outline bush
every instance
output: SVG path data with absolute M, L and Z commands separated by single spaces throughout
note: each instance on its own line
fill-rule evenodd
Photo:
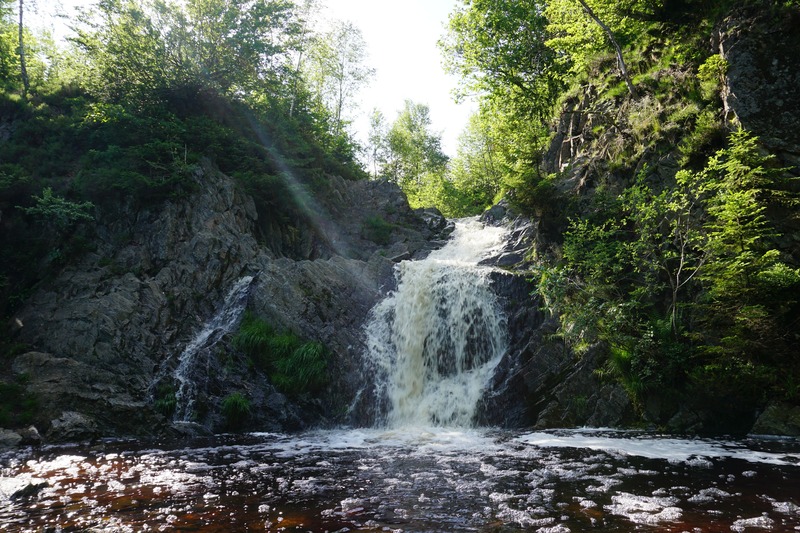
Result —
M 364 234 L 366 238 L 380 245 L 386 245 L 390 243 L 392 229 L 392 225 L 381 217 L 376 215 L 366 219 L 364 226 Z
M 222 413 L 226 420 L 226 424 L 231 428 L 239 427 L 246 421 L 250 414 L 250 402 L 241 392 L 235 392 L 225 397 L 222 402 L 221 407 Z
M 172 418 L 173 415 L 177 406 L 177 399 L 175 390 L 173 386 L 168 384 L 163 384 L 159 386 L 157 393 L 157 397 L 154 403 L 154 409 L 167 418 Z
M 251 357 L 254 363 L 269 375 L 274 385 L 281 391 L 288 394 L 300 394 L 317 391 L 327 383 L 327 351 L 322 343 L 310 341 L 305 342 L 292 332 L 280 332 L 264 321 L 248 313 L 243 320 L 239 330 L 233 339 L 234 346 Z

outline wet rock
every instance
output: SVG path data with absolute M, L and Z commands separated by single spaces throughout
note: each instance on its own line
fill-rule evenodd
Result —
M 29 499 L 39 494 L 44 489 L 49 486 L 49 483 L 44 480 L 30 480 L 32 481 L 17 490 L 10 495 L 9 500 L 16 501 Z
M 96 422 L 88 416 L 78 412 L 72 411 L 64 411 L 58 418 L 51 421 L 47 436 L 49 440 L 61 442 L 71 442 L 94 439 L 99 436 Z
M 21 444 L 24 438 L 18 433 L 14 431 L 0 428 L 0 449 L 7 448 L 12 448 L 17 446 Z
M 488 224 L 496 225 L 502 223 L 506 217 L 508 212 L 507 205 L 505 202 L 501 202 L 492 206 L 481 215 L 481 221 L 482 221 Z
M 440 232 L 447 226 L 448 222 L 438 209 L 434 208 L 419 208 L 415 212 L 425 223 L 430 230 L 434 232 Z
M 249 309 L 279 329 L 290 330 L 304 339 L 321 341 L 330 349 L 330 387 L 320 393 L 323 403 L 305 402 L 295 397 L 269 409 L 267 399 L 276 391 L 264 371 L 248 363 L 245 356 L 232 347 L 229 335 L 207 350 L 200 361 L 207 378 L 199 394 L 197 420 L 204 428 L 217 430 L 225 426 L 219 411 L 223 398 L 234 392 L 246 393 L 252 408 L 248 429 L 289 429 L 335 419 L 362 384 L 357 367 L 363 344 L 360 328 L 371 307 L 393 287 L 393 260 L 420 256 L 437 247 L 451 225 L 437 212 L 425 211 L 424 217 L 410 209 L 404 194 L 395 184 L 377 181 L 348 181 L 330 176 L 327 188 L 308 213 L 288 223 L 270 219 L 271 213 L 259 213 L 254 201 L 231 179 L 207 165 L 195 173 L 196 193 L 142 209 L 123 204 L 116 211 L 99 214 L 96 247 L 34 293 L 16 317 L 23 326 L 15 331 L 15 341 L 30 345 L 33 350 L 14 359 L 13 372 L 28 377 L 27 389 L 38 397 L 40 409 L 34 421 L 42 429 L 57 421 L 46 433 L 48 440 L 80 438 L 84 435 L 155 435 L 172 432 L 169 417 L 155 408 L 160 389 L 166 396 L 177 386 L 171 379 L 182 351 L 221 307 L 230 288 L 245 276 L 260 272 L 249 297 Z M 364 238 L 364 226 L 378 216 L 390 230 L 384 245 Z M 62 420 L 62 412 L 83 413 L 84 426 L 70 416 Z
M 37 445 L 42 443 L 42 438 L 38 430 L 35 426 L 28 426 L 28 427 L 19 429 L 17 431 L 22 438 L 21 445 Z
M 750 432 L 757 435 L 769 435 L 800 436 L 800 406 L 796 406 L 783 403 L 776 403 L 768 406 L 758 418 Z
M 606 361 L 602 345 L 595 346 L 579 357 L 556 335 L 559 325 L 557 317 L 547 317 L 542 308 L 530 270 L 533 266 L 527 258 L 538 237 L 535 222 L 523 217 L 505 218 L 510 234 L 502 250 L 481 263 L 504 268 L 492 274 L 492 287 L 507 318 L 509 337 L 508 351 L 499 364 L 479 410 L 478 418 L 480 423 L 510 427 L 534 426 L 541 428 L 569 427 L 586 425 L 599 426 L 625 425 L 636 419 L 633 407 L 625 391 L 617 384 L 600 382 L 595 371 Z

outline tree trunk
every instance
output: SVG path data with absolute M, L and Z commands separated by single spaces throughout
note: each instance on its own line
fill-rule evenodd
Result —
M 19 51 L 21 74 L 24 90 L 24 94 L 27 95 L 29 88 L 29 80 L 26 67 L 24 43 L 23 7 L 23 0 L 19 0 Z
M 636 97 L 637 93 L 628 73 L 621 49 L 613 35 L 613 33 L 609 27 L 598 17 L 587 3 L 583 0 L 578 0 L 586 13 L 596 24 L 598 24 L 605 33 L 615 50 L 620 70 L 626 84 L 631 95 Z

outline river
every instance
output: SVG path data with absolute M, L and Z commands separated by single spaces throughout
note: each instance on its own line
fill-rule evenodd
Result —
M 424 260 L 398 264 L 396 289 L 377 305 L 364 329 L 367 348 L 363 374 L 372 378 L 364 393 L 375 407 L 374 427 L 338 429 L 291 434 L 222 435 L 178 443 L 107 440 L 89 444 L 17 449 L 0 454 L 0 531 L 295 531 L 484 532 L 533 531 L 544 533 L 634 531 L 714 532 L 800 530 L 800 442 L 796 439 L 757 438 L 726 440 L 669 437 L 652 433 L 589 428 L 551 431 L 510 430 L 472 427 L 476 408 L 506 347 L 506 321 L 490 290 L 491 269 L 480 261 L 503 245 L 505 231 L 470 220 L 459 222 L 450 243 Z M 247 279 L 236 285 L 222 310 L 181 355 L 179 369 L 191 368 L 197 359 L 195 346 L 206 346 L 229 329 L 244 308 Z M 185 371 L 185 400 L 189 413 L 195 377 Z
M 291 435 L 277 434 L 224 435 L 177 446 L 106 440 L 93 446 L 51 446 L 19 450 L 0 455 L 0 530 L 5 531 L 387 531 L 403 532 L 502 531 L 578 532 L 642 531 L 707 532 L 800 530 L 800 445 L 792 439 L 753 439 L 734 441 L 671 438 L 644 433 L 581 429 L 546 432 L 440 428 L 330 430 Z

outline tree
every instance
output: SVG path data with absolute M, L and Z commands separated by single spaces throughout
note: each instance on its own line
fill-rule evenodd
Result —
M 378 178 L 379 166 L 385 162 L 387 155 L 387 149 L 386 142 L 388 130 L 384 115 L 379 109 L 375 108 L 370 115 L 370 128 L 367 141 L 367 153 L 368 165 L 371 166 L 371 174 L 373 178 Z
M 612 31 L 595 13 L 585 0 L 578 0 L 586 14 L 601 28 L 614 48 L 619 68 L 625 82 L 631 95 L 635 97 L 637 94 L 629 75 L 622 51 Z
M 441 135 L 430 131 L 431 122 L 429 109 L 427 105 L 407 100 L 395 121 L 388 130 L 386 139 L 387 157 L 381 169 L 382 176 L 398 184 L 405 190 L 411 190 L 421 185 L 427 173 L 443 173 L 446 167 L 448 158 L 441 150 Z
M 63 233 L 76 223 L 83 221 L 90 221 L 94 218 L 91 212 L 95 206 L 90 202 L 75 203 L 53 194 L 52 188 L 46 187 L 43 191 L 41 197 L 33 196 L 36 204 L 30 207 L 17 207 L 27 214 L 34 216 L 47 226 L 55 228 L 58 232 Z
M 540 0 L 472 0 L 464 7 L 451 14 L 446 37 L 439 43 L 446 56 L 446 67 L 449 72 L 459 75 L 463 81 L 462 94 L 475 93 L 486 97 L 510 101 L 525 115 L 548 119 L 553 103 L 563 85 L 553 50 L 545 45 L 548 37 L 547 20 L 544 15 L 546 3 Z
M 29 93 L 30 87 L 30 83 L 27 71 L 25 50 L 24 35 L 24 28 L 23 19 L 24 7 L 23 0 L 19 0 L 19 19 L 18 30 L 19 40 L 18 53 L 20 61 L 20 72 L 25 94 Z
M 190 86 L 240 98 L 283 90 L 284 67 L 288 61 L 289 49 L 297 28 L 289 2 L 282 0 L 189 0 L 184 4 L 162 0 L 135 2 L 131 0 L 105 0 L 98 5 L 99 14 L 84 16 L 76 41 L 86 54 L 97 74 L 93 91 L 104 99 L 117 102 L 153 103 L 170 90 Z
M 459 144 L 456 157 L 451 161 L 448 177 L 461 199 L 460 217 L 470 214 L 476 214 L 489 206 L 501 189 L 502 183 L 502 175 L 498 152 L 490 123 L 486 122 L 486 118 L 481 112 L 472 115 L 466 128 L 459 138 Z
M 9 20 L 11 16 L 12 12 L 11 4 L 12 0 L 0 0 L 0 82 L 6 83 L 10 83 L 14 71 L 16 60 L 14 51 L 15 49 L 12 29 L 14 26 Z
M 548 22 L 547 29 L 550 35 L 546 45 L 555 51 L 558 62 L 575 74 L 580 75 L 585 74 L 591 62 L 607 51 L 606 41 L 610 42 L 614 50 L 622 74 L 628 85 L 627 71 L 622 54 L 622 48 L 644 30 L 643 15 L 651 10 L 653 3 L 642 0 L 618 0 L 613 2 L 609 0 L 551 0 L 544 12 Z M 632 89 L 632 83 L 627 88 Z
M 312 42 L 314 13 L 318 11 L 319 7 L 319 0 L 304 0 L 298 12 L 298 24 L 299 30 L 297 34 L 294 48 L 296 57 L 292 77 L 292 90 L 289 111 L 289 116 L 292 117 L 295 111 L 295 107 L 300 96 L 301 81 L 305 57 Z
M 350 22 L 335 21 L 329 30 L 314 41 L 310 50 L 310 58 L 306 65 L 308 80 L 317 97 L 325 106 L 332 117 L 334 135 L 341 135 L 345 122 L 345 112 L 354 105 L 354 96 L 374 73 L 374 69 L 367 67 L 365 61 L 367 56 L 366 45 L 360 30 Z

